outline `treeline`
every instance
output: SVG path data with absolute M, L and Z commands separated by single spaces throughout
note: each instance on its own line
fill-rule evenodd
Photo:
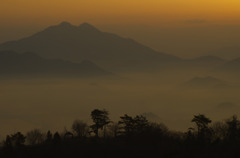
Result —
M 91 112 L 92 123 L 94 124 L 90 125 L 80 120 L 75 120 L 73 123 L 70 131 L 65 130 L 64 134 L 57 132 L 53 133 L 49 131 L 45 133 L 38 129 L 31 130 L 24 135 L 20 132 L 9 135 L 7 135 L 0 150 L 0 157 L 39 157 L 43 158 L 50 157 L 77 157 L 101 157 L 165 157 L 163 158 L 172 157 L 180 158 L 193 157 L 240 157 L 240 120 L 238 120 L 236 116 L 232 116 L 231 118 L 221 122 L 212 122 L 211 119 L 202 114 L 194 115 L 192 120 L 193 126 L 189 128 L 186 132 L 179 132 L 171 131 L 163 124 L 159 123 L 149 122 L 146 117 L 139 115 L 133 117 L 126 114 L 120 117 L 118 122 L 114 122 L 110 120 L 108 111 L 96 109 Z

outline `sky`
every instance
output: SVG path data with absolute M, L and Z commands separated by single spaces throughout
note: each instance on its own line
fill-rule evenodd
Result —
M 61 0 L 0 0 L 0 43 L 10 40 L 15 40 L 30 35 L 43 29 L 51 25 L 55 25 L 63 21 L 67 21 L 75 25 L 85 22 L 91 23 L 103 31 L 115 33 L 125 37 L 130 37 L 157 50 L 183 57 L 193 57 L 206 54 L 223 49 L 230 48 L 236 51 L 240 38 L 240 1 L 238 0 L 148 0 Z

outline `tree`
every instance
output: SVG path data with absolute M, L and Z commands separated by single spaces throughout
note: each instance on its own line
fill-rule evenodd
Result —
M 24 145 L 26 137 L 20 132 L 17 132 L 17 133 L 10 135 L 12 136 L 7 136 L 7 137 L 8 144 L 12 144 L 10 145 L 14 147 L 19 147 L 23 145 Z
M 118 123 L 112 122 L 112 123 L 108 125 L 109 133 L 111 136 L 116 138 L 119 132 L 120 128 Z
M 123 130 L 124 130 L 125 134 L 128 135 L 132 132 L 133 132 L 134 128 L 134 120 L 130 115 L 129 117 L 126 113 L 125 115 L 120 117 L 121 120 L 119 121 L 119 125 L 121 125 Z
M 213 136 L 212 136 L 214 141 L 218 141 L 223 140 L 227 137 L 228 133 L 228 126 L 225 122 L 221 122 L 217 121 L 219 122 L 214 122 L 211 126 L 211 128 L 213 132 Z
M 158 135 L 167 135 L 169 131 L 166 125 L 162 123 L 158 123 L 150 122 L 148 126 L 149 130 L 151 130 L 151 133 L 156 133 Z
M 138 115 L 134 118 L 135 130 L 139 132 L 140 132 L 147 129 L 149 127 L 149 123 L 145 116 L 139 115 Z
M 58 132 L 56 132 L 53 137 L 53 143 L 56 144 L 57 144 L 61 142 L 61 137 Z
M 192 122 L 194 122 L 196 125 L 197 126 L 198 138 L 205 138 L 211 134 L 211 132 L 208 126 L 208 124 L 212 122 L 211 120 L 204 115 L 202 114 L 198 114 L 200 115 L 194 115 L 194 119 L 193 117 Z
M 232 115 L 232 118 L 226 121 L 226 123 L 228 127 L 227 133 L 228 137 L 229 140 L 234 141 L 236 140 L 238 136 L 238 132 L 240 124 L 240 121 L 236 118 L 238 117 L 234 115 L 233 117 Z
M 125 114 L 124 116 L 120 117 L 121 120 L 119 121 L 119 125 L 121 125 L 126 135 L 132 134 L 141 133 L 146 130 L 149 126 L 149 123 L 147 119 L 145 119 L 147 118 L 141 115 L 138 115 L 135 117 L 134 118 Z
M 110 120 L 108 116 L 109 115 L 108 110 L 107 112 L 104 108 L 103 110 L 96 109 L 91 112 L 91 117 L 94 123 L 91 127 L 97 138 L 98 136 L 99 138 L 99 129 L 103 129 L 105 125 L 109 124 L 110 122 Z
M 72 125 L 72 130 L 76 133 L 78 137 L 85 137 L 88 133 L 89 128 L 87 124 L 87 123 L 84 122 L 80 120 L 75 120 Z
M 4 147 L 9 148 L 13 147 L 12 146 L 11 138 L 8 134 L 6 137 L 6 140 L 4 142 Z
M 38 129 L 34 129 L 34 130 L 27 132 L 26 137 L 27 142 L 31 145 L 34 145 L 43 143 L 44 139 L 44 134 Z
M 47 133 L 46 138 L 46 142 L 49 143 L 52 141 L 53 137 L 51 132 L 50 129 Z

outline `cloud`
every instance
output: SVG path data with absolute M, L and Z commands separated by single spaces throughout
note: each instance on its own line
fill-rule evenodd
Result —
M 186 20 L 185 23 L 192 24 L 201 24 L 206 23 L 209 21 L 202 19 L 193 19 L 189 20 Z

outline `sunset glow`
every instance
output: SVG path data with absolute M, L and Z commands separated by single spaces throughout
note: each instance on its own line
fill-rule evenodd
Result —
M 143 23 L 148 22 L 154 24 L 159 24 L 164 21 L 176 22 L 194 19 L 203 19 L 207 21 L 213 21 L 217 23 L 226 23 L 224 22 L 238 23 L 240 19 L 240 12 L 239 8 L 240 4 L 239 0 L 194 0 L 196 1 L 188 0 L 117 0 L 87 0 L 89 1 L 81 0 L 50 0 L 52 1 L 44 0 L 5 0 L 1 1 L 0 10 L 0 20 L 6 22 L 13 23 L 21 23 L 22 20 L 26 20 L 27 22 L 34 21 L 35 23 L 46 22 L 53 20 L 61 20 L 63 19 L 75 22 L 86 20 L 98 23 Z

